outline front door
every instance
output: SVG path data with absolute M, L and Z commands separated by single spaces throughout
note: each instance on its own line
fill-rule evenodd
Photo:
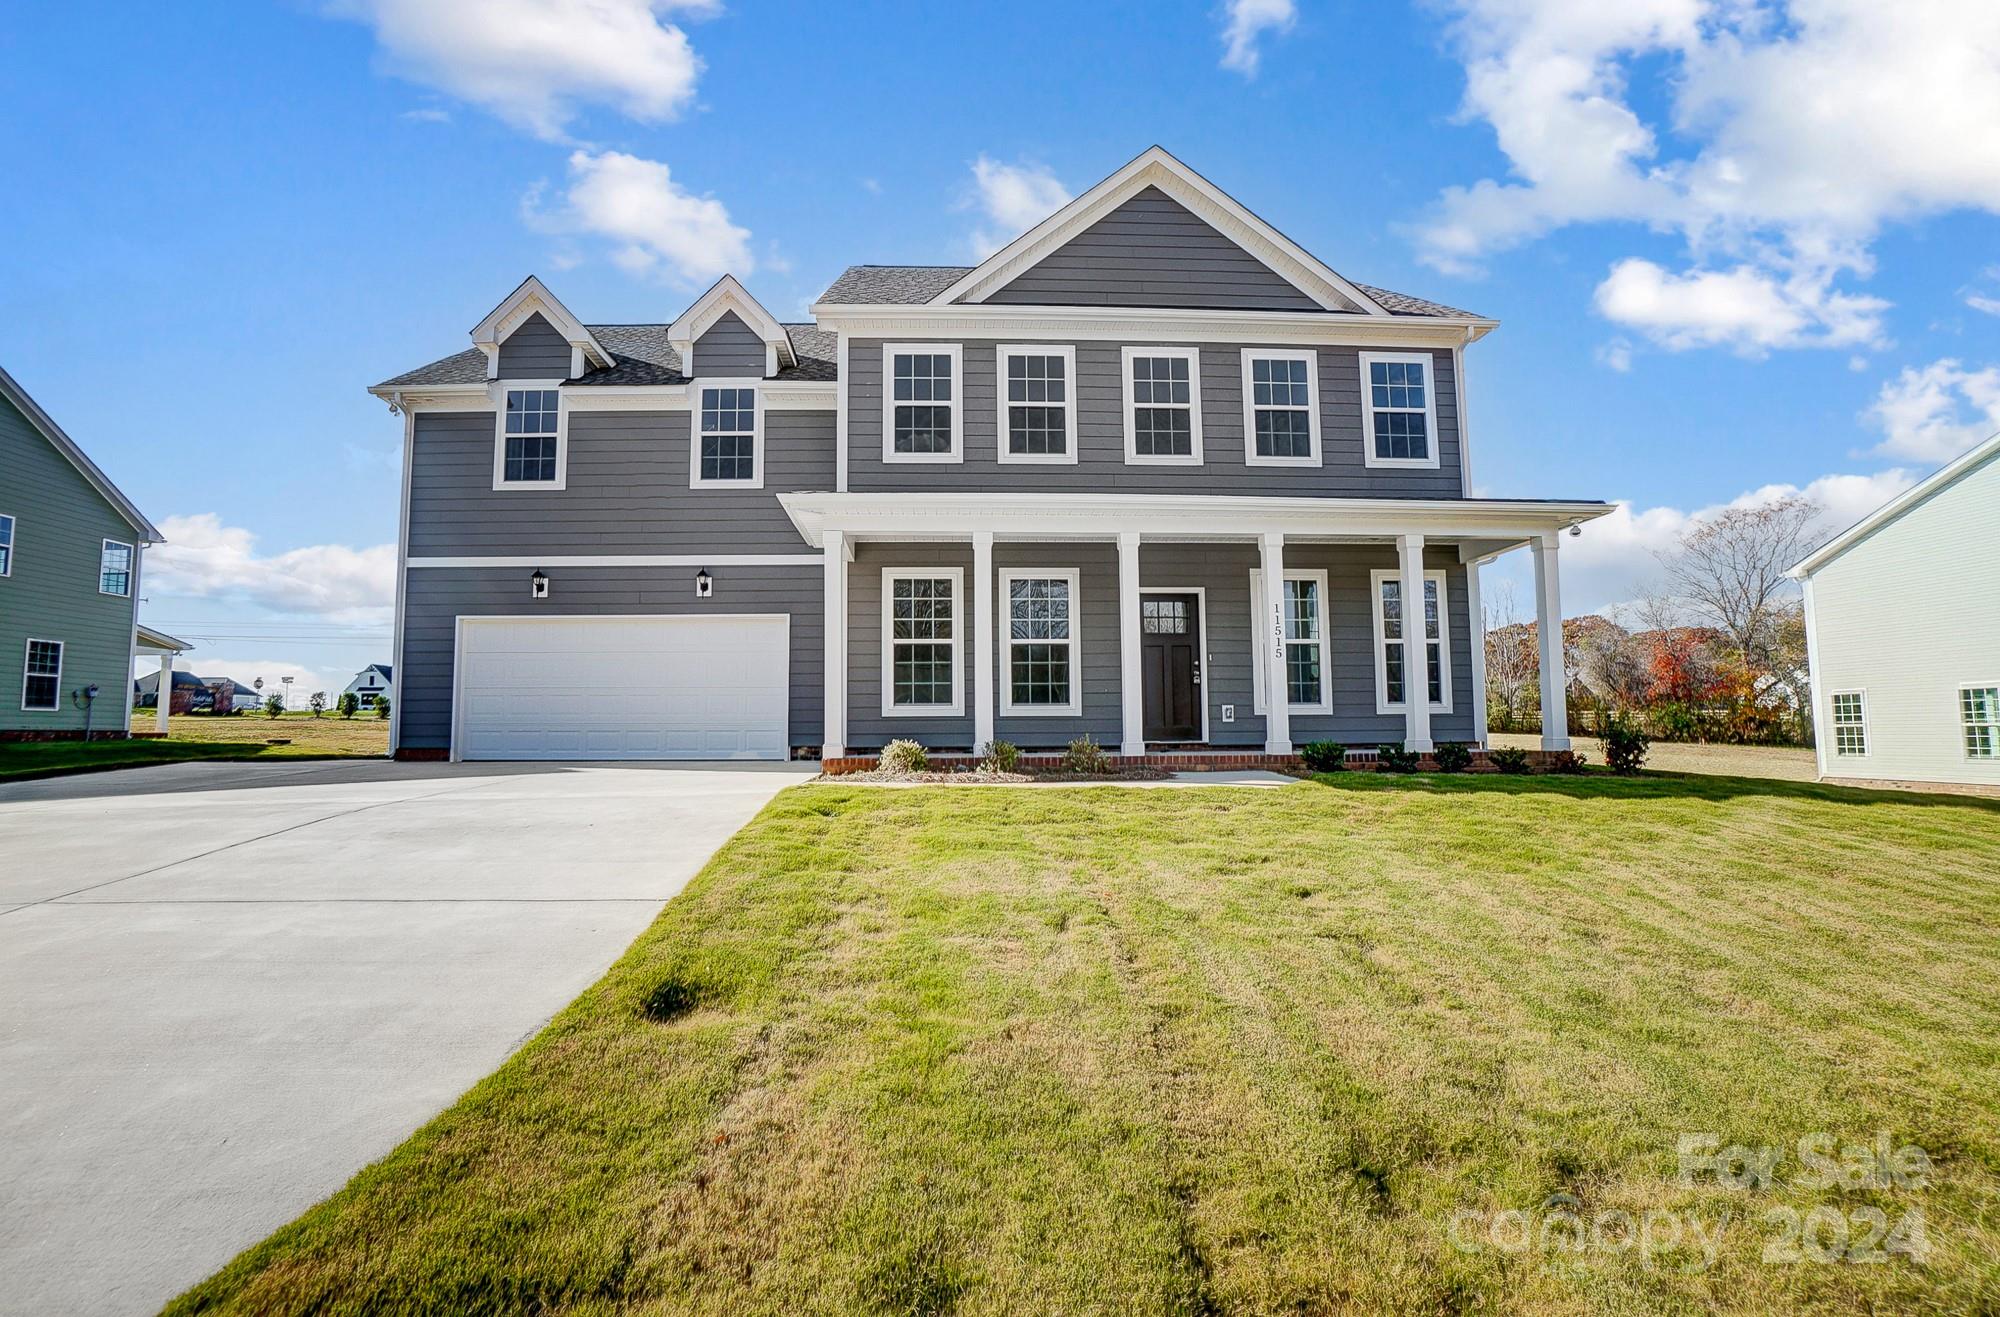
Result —
M 1141 618 L 1141 660 L 1143 676 L 1143 735 L 1147 741 L 1195 741 L 1202 735 L 1202 712 L 1199 595 L 1192 593 L 1143 593 L 1140 598 Z

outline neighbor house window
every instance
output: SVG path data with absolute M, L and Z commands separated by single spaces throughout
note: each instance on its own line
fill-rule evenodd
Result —
M 1374 617 L 1378 702 L 1378 712 L 1385 713 L 1405 708 L 1416 661 L 1410 645 L 1421 636 L 1426 661 L 1428 701 L 1435 708 L 1450 710 L 1449 652 L 1445 581 L 1443 572 L 1425 572 L 1420 616 L 1407 607 L 1400 572 L 1378 571 L 1371 574 L 1375 604 Z
M 1330 710 L 1328 684 L 1327 572 L 1319 570 L 1294 569 L 1284 572 L 1284 614 L 1282 623 L 1288 708 L 1296 712 L 1326 712 Z M 1251 634 L 1261 637 L 1270 634 L 1263 572 L 1251 571 L 1251 594 L 1256 615 Z M 1253 664 L 1254 707 L 1260 713 L 1267 709 L 1267 662 L 1261 661 L 1262 650 L 1259 646 L 1260 661 Z
M 703 387 L 701 391 L 691 485 L 725 484 L 743 488 L 761 488 L 763 483 L 758 451 L 760 444 L 760 414 L 756 388 L 744 386 Z
M 1366 466 L 1438 468 L 1432 357 L 1427 354 L 1360 353 L 1359 359 L 1362 387 L 1365 456 Z
M 22 703 L 22 709 L 28 711 L 52 711 L 60 708 L 60 695 L 63 648 L 62 642 L 30 639 L 26 643 Z
M 1192 348 L 1125 348 L 1122 353 L 1125 401 L 1126 456 L 1129 463 L 1199 463 L 1202 458 L 1202 431 L 1200 409 L 1199 352 Z
M 962 713 L 959 679 L 959 606 L 963 574 L 957 569 L 886 569 L 884 573 L 884 714 L 896 715 Z
M 1860 692 L 1835 693 L 1831 698 L 1835 754 L 1842 756 L 1862 756 L 1868 754 L 1865 724 L 1865 695 Z
M 15 530 L 15 518 L 10 515 L 0 515 L 0 577 L 11 576 L 12 555 Z
M 1966 757 L 1974 759 L 2000 759 L 2000 686 L 1961 687 L 1959 696 Z
M 1000 573 L 1000 586 L 1005 627 L 1007 668 L 1002 712 L 1013 715 L 1080 715 L 1080 692 L 1077 648 L 1079 573 L 1068 569 Z
M 494 487 L 522 486 L 560 489 L 564 483 L 559 392 L 556 388 L 507 389 L 502 412 Z
M 1246 462 L 1251 465 L 1318 465 L 1320 460 L 1316 353 L 1246 349 L 1242 352 Z
M 1069 346 L 1002 346 L 997 349 L 996 370 L 999 396 L 998 455 L 1001 462 L 1038 463 L 1075 463 L 1076 455 L 1074 348 Z
M 124 596 L 130 595 L 134 550 L 132 545 L 106 539 L 102 543 L 100 566 L 100 593 L 109 595 Z
M 885 462 L 961 462 L 961 350 L 958 344 L 905 345 L 895 343 L 884 347 L 885 421 Z

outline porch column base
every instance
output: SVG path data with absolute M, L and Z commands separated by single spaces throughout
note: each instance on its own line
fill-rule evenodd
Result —
M 1118 537 L 1118 565 L 1119 581 L 1117 603 L 1119 612 L 1122 754 L 1126 756 L 1143 756 L 1146 752 L 1143 730 L 1144 706 L 1141 656 L 1140 581 L 1139 557 L 1140 535 L 1135 532 L 1123 532 Z

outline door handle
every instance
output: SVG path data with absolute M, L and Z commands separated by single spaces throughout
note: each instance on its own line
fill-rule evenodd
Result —
M 1193 684 L 1199 685 L 1202 681 L 1200 660 L 1196 660 L 1193 664 L 1192 673 L 1192 680 Z

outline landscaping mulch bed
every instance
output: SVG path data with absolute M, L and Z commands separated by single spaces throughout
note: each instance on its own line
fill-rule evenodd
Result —
M 1006 773 L 971 770 L 945 772 L 939 771 L 907 772 L 876 769 L 863 772 L 821 776 L 814 781 L 832 784 L 998 785 L 1044 783 L 1074 783 L 1165 780 L 1173 775 L 1168 771 L 1154 767 L 1137 766 L 1101 774 L 1084 774 L 1055 770 Z

